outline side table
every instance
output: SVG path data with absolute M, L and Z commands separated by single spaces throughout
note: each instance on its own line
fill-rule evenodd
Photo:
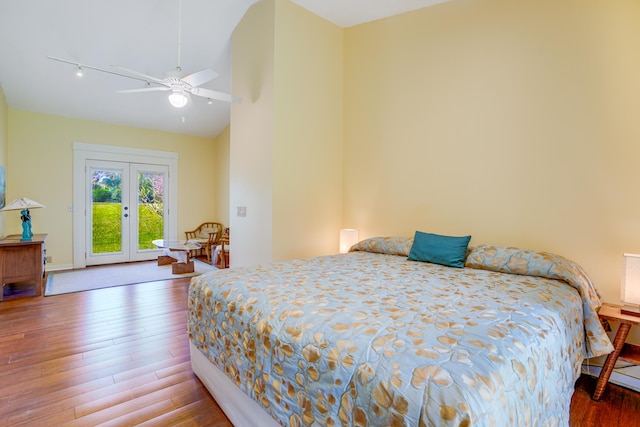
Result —
M 3 301 L 3 288 L 5 284 L 33 280 L 35 283 L 35 295 L 39 297 L 42 293 L 42 285 L 44 273 L 45 248 L 44 244 L 48 234 L 35 234 L 31 241 L 21 241 L 21 235 L 9 235 L 0 241 L 0 301 Z
M 620 323 L 619 328 L 613 341 L 614 351 L 607 356 L 606 360 L 598 379 L 592 399 L 597 401 L 601 398 L 614 368 L 616 362 L 622 350 L 628 334 L 632 326 L 640 326 L 640 316 L 622 314 L 620 306 L 607 303 L 603 303 L 598 314 L 601 319 L 615 321 Z

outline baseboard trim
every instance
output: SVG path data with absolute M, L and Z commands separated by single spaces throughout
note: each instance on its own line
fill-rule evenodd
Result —
M 73 266 L 72 264 L 60 265 L 62 264 L 53 265 L 49 264 L 45 266 L 45 270 L 46 272 L 50 272 L 68 270 L 73 270 Z
M 635 391 L 640 392 L 640 346 L 632 344 L 626 343 L 613 371 L 609 379 L 609 382 Z M 598 378 L 602 370 L 602 365 L 606 357 L 606 356 L 584 361 L 582 367 L 582 373 Z
M 625 374 L 620 372 L 620 370 L 614 370 L 609 378 L 609 382 L 638 392 L 640 392 L 640 379 Z M 599 366 L 587 365 L 586 364 L 582 366 L 582 373 L 585 374 L 590 375 L 593 377 L 598 378 L 603 368 Z

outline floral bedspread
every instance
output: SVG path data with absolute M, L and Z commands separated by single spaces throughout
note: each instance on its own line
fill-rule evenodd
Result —
M 400 238 L 376 238 L 359 243 L 347 254 L 214 271 L 192 279 L 189 294 L 189 332 L 191 341 L 240 388 L 284 426 L 493 426 L 568 425 L 570 400 L 584 358 L 612 351 L 611 345 L 596 316 L 600 301 L 589 279 L 575 263 L 551 254 L 490 246 L 470 247 L 465 269 L 406 260 L 412 240 Z

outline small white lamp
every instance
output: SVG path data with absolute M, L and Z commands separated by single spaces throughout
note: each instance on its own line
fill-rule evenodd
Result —
M 358 242 L 359 236 L 359 231 L 356 229 L 340 229 L 340 253 L 347 253 L 351 247 Z
M 621 310 L 622 313 L 636 316 L 640 316 L 640 255 L 625 253 L 623 261 L 622 281 L 621 286 L 621 300 L 624 304 Z

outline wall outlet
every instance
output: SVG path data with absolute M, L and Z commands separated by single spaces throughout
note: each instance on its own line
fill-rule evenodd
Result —
M 46 256 L 45 259 L 46 263 L 51 263 L 52 261 L 52 256 Z

